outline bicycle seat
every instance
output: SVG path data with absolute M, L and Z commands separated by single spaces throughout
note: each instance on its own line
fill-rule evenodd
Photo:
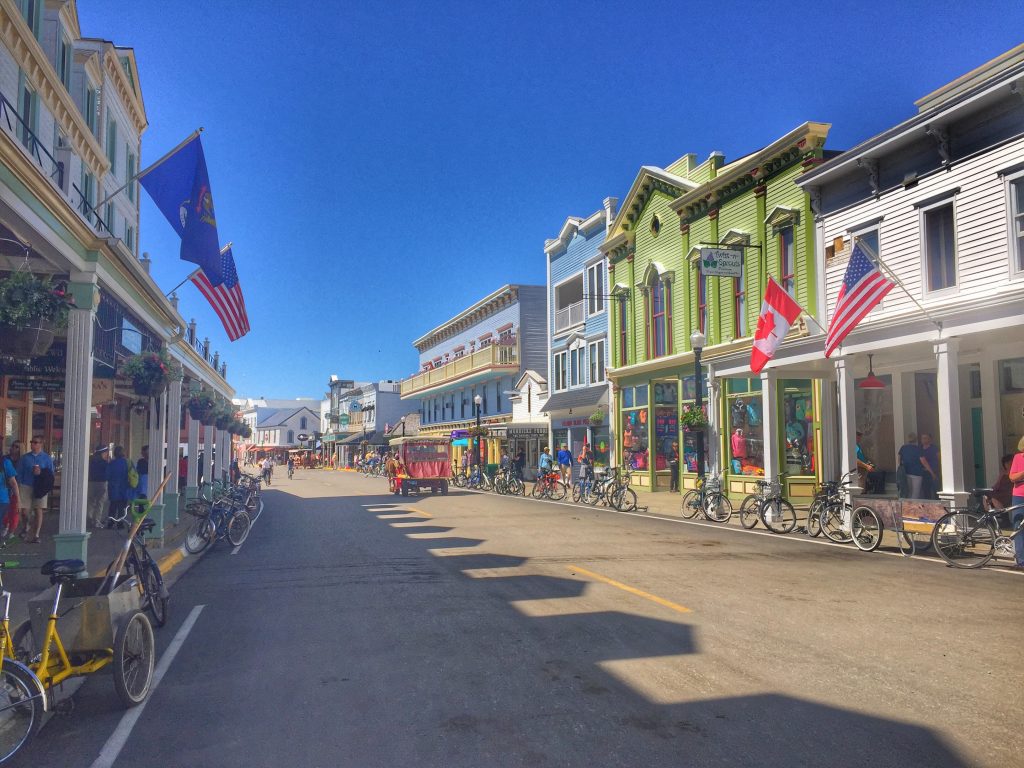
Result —
M 990 496 L 994 493 L 993 489 L 989 488 L 974 488 L 970 493 L 974 496 L 979 498 L 985 496 Z
M 78 559 L 62 559 L 60 560 L 50 560 L 42 566 L 40 571 L 42 575 L 62 577 L 70 576 L 74 576 L 86 569 L 84 562 Z

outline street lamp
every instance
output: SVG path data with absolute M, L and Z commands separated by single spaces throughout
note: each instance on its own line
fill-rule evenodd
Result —
M 694 353 L 695 381 L 695 407 L 699 413 L 703 413 L 703 388 L 701 360 L 701 353 L 706 342 L 706 336 L 698 329 L 690 336 L 691 346 Z M 697 430 L 695 436 L 696 442 L 698 487 L 702 485 L 705 475 L 705 457 L 704 428 Z
M 400 420 L 401 425 L 402 429 L 402 434 L 403 438 L 405 436 L 406 418 L 405 416 L 402 416 Z
M 477 457 L 480 464 L 483 465 L 482 454 L 482 441 L 479 433 L 481 426 L 481 412 L 482 398 L 480 394 L 476 394 L 473 399 L 476 415 L 476 423 Z

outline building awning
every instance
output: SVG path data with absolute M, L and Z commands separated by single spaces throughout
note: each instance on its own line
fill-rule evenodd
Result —
M 337 438 L 336 434 L 331 433 L 327 433 L 322 436 L 321 440 L 325 443 L 334 442 Z
M 577 389 L 552 394 L 541 411 L 547 413 L 572 409 L 585 409 L 592 408 L 598 405 L 607 403 L 608 390 L 605 385 Z M 589 416 L 589 413 L 582 413 L 583 416 Z
M 374 443 L 374 439 L 376 435 L 376 431 L 371 431 L 364 434 L 361 432 L 355 433 L 339 440 L 337 442 L 344 445 L 356 445 L 360 443 L 365 439 L 369 443 Z

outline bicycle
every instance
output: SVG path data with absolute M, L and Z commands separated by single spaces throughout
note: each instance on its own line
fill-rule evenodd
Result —
M 209 504 L 208 509 L 201 505 L 190 505 L 186 507 L 186 512 L 196 517 L 185 536 L 184 545 L 187 551 L 192 554 L 197 554 L 219 541 L 226 538 L 233 546 L 240 546 L 246 539 L 251 529 L 252 522 L 244 508 L 236 502 L 226 499 L 215 502 L 204 502 Z
M 777 481 L 756 480 L 759 490 L 757 494 L 748 495 L 741 504 L 740 513 L 740 521 L 742 526 L 749 529 L 753 528 L 758 520 L 771 532 L 781 534 L 788 533 L 796 527 L 796 513 L 791 503 L 782 496 L 781 479 L 784 473 L 780 473 Z
M 166 624 L 168 613 L 168 593 L 164 584 L 159 566 L 149 553 L 143 537 L 155 527 L 155 521 L 147 517 L 142 523 L 129 545 L 125 566 L 125 575 L 136 578 L 141 608 L 149 612 L 156 627 L 162 627 Z M 112 562 L 107 571 L 111 570 Z
M 561 480 L 561 476 L 559 472 L 555 470 L 549 470 L 540 474 L 535 483 L 531 493 L 532 497 L 537 499 L 546 498 L 556 501 L 559 501 L 565 498 L 567 492 L 567 488 Z
M 729 498 L 722 492 L 720 476 L 709 478 L 699 478 L 697 489 L 687 491 L 682 500 L 681 514 L 684 519 L 691 519 L 701 512 L 708 521 L 722 523 L 727 522 L 733 514 L 733 508 Z
M 845 489 L 849 486 L 857 470 L 844 474 L 838 481 L 824 481 L 816 492 L 808 511 L 806 531 L 809 536 L 814 537 L 823 534 L 832 541 L 839 543 L 851 542 L 851 533 L 842 523 L 850 518 L 850 506 L 846 501 Z
M 1014 557 L 1014 539 L 1024 534 L 1024 518 L 1018 522 L 1009 535 L 1003 535 L 997 521 L 999 515 L 1006 512 L 1012 521 L 1013 514 L 1024 509 L 1023 503 L 1000 510 L 976 508 L 972 509 L 960 508 L 951 510 L 937 520 L 932 530 L 931 541 L 936 551 L 947 564 L 953 567 L 969 569 L 984 567 L 995 555 Z M 980 502 L 981 498 L 992 494 L 992 489 L 974 489 L 970 494 Z
M 575 503 L 590 503 L 591 494 L 596 482 L 595 476 L 591 472 L 583 471 L 577 481 L 573 483 L 572 490 L 572 498 Z

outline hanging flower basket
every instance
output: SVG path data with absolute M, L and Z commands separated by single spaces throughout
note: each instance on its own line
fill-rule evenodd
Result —
M 215 408 L 215 402 L 212 395 L 208 392 L 204 390 L 191 395 L 187 403 L 189 411 L 190 417 L 194 420 L 206 423 L 206 419 L 212 414 Z
M 173 364 L 166 352 L 162 349 L 158 351 L 149 351 L 134 355 L 125 360 L 119 371 L 120 375 L 131 380 L 134 393 L 144 397 L 152 397 L 157 396 L 164 391 L 170 380 Z
M 704 429 L 708 426 L 707 418 L 703 408 L 699 409 L 694 406 L 689 404 L 685 404 L 680 414 L 680 424 L 684 429 L 684 431 L 696 431 Z
M 45 354 L 53 342 L 55 331 L 66 327 L 70 302 L 65 283 L 53 283 L 49 276 L 38 276 L 26 271 L 17 271 L 0 280 L 0 352 L 14 357 L 27 358 Z
M 487 428 L 482 426 L 472 426 L 468 431 L 468 436 L 478 438 L 487 436 L 488 432 Z
M 234 411 L 227 406 L 221 406 L 215 413 L 214 425 L 220 430 L 226 430 L 234 420 Z
M 249 425 L 245 424 L 241 433 L 240 434 L 244 439 L 248 439 L 252 437 L 252 430 Z
M 598 426 L 604 423 L 605 418 L 605 414 L 603 410 L 598 409 L 590 415 L 589 420 L 592 426 Z

